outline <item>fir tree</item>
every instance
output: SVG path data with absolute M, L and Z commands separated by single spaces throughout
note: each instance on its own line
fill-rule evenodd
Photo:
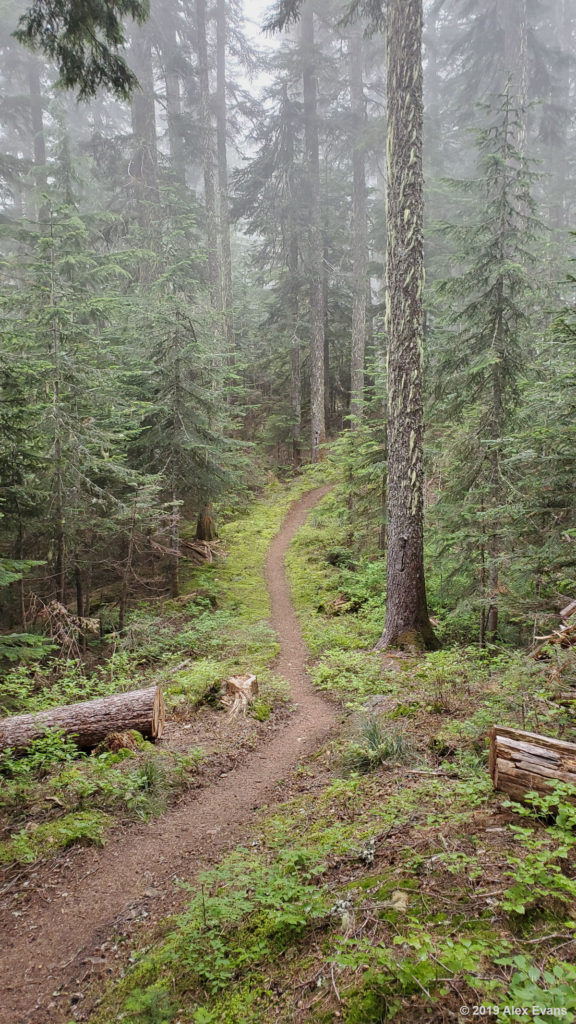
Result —
M 517 148 L 519 113 L 507 91 L 490 114 L 491 125 L 479 133 L 477 142 L 481 176 L 480 181 L 453 183 L 478 218 L 470 225 L 445 225 L 443 230 L 458 246 L 454 261 L 465 270 L 438 287 L 448 309 L 441 356 L 434 370 L 440 405 L 452 424 L 462 421 L 453 431 L 456 461 L 450 465 L 449 478 L 440 506 L 463 503 L 465 520 L 456 511 L 458 526 L 457 543 L 469 553 L 472 545 L 483 597 L 480 636 L 497 634 L 499 595 L 502 589 L 501 568 L 505 550 L 507 485 L 502 463 L 503 441 L 520 398 L 520 382 L 530 357 L 535 299 L 530 273 L 535 261 L 534 244 L 540 230 L 532 189 L 537 177 Z M 472 535 L 467 531 L 471 516 L 476 522 Z

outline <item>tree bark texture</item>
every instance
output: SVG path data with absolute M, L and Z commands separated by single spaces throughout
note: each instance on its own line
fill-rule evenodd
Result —
M 163 696 L 159 686 L 59 707 L 37 713 L 7 718 L 0 720 L 0 750 L 10 748 L 18 752 L 25 750 L 32 740 L 43 735 L 47 729 L 58 729 L 73 737 L 78 746 L 84 748 L 94 747 L 112 732 L 121 732 L 133 729 L 152 739 L 159 738 L 163 732 L 165 717 Z
M 353 195 L 352 213 L 353 277 L 351 360 L 350 413 L 352 417 L 352 427 L 358 424 L 362 416 L 364 383 L 364 368 L 366 345 L 368 293 L 368 238 L 365 164 L 363 135 L 365 124 L 365 110 L 363 80 L 363 54 L 362 29 L 358 24 L 350 41 L 350 92 L 353 127 L 352 131 Z
M 389 0 L 388 14 L 387 239 L 386 317 L 388 340 L 388 478 L 387 501 L 388 529 L 387 569 L 387 600 L 385 629 L 377 647 L 436 647 L 437 643 L 428 617 L 423 562 L 423 416 L 422 371 L 423 317 L 422 297 L 423 281 L 422 60 L 422 0 Z
M 307 0 L 302 10 L 301 36 L 306 163 L 308 231 L 306 262 L 310 286 L 311 332 L 310 343 L 311 442 L 311 458 L 314 463 L 321 457 L 321 446 L 325 441 L 325 360 L 324 355 L 325 333 L 325 307 L 323 281 L 323 243 L 321 226 L 319 140 L 317 106 L 317 80 L 315 68 L 314 39 L 314 13 L 311 3 Z
M 528 791 L 535 791 L 548 794 L 555 782 L 576 783 L 576 744 L 523 731 L 497 726 L 493 726 L 490 732 L 490 772 L 495 790 L 507 792 L 513 799 L 523 801 Z

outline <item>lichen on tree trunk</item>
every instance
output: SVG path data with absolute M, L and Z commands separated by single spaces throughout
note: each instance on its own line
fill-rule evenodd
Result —
M 422 299 L 423 281 L 422 60 L 422 0 L 390 0 L 388 7 L 388 50 L 387 83 L 388 107 L 387 148 L 388 177 L 387 192 L 387 245 L 386 322 L 388 338 L 388 458 L 387 501 L 388 533 L 387 558 L 387 600 L 385 629 L 376 647 L 434 648 L 438 646 L 428 615 L 423 564 L 423 416 L 422 371 L 423 315 Z

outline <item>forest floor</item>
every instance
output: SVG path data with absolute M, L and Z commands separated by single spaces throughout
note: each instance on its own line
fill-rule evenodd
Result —
M 535 662 L 512 648 L 488 652 L 456 645 L 425 657 L 393 656 L 371 651 L 383 619 L 381 563 L 352 553 L 339 483 L 307 491 L 303 480 L 277 504 L 265 569 L 273 628 L 280 642 L 274 673 L 289 682 L 293 707 L 283 704 L 263 723 L 198 706 L 189 720 L 176 715 L 165 743 L 177 746 L 205 739 L 214 752 L 175 807 L 145 825 L 126 824 L 109 832 L 105 849 L 74 848 L 10 876 L 2 903 L 3 965 L 7 980 L 1 1024 L 63 1024 L 72 1020 L 106 1024 L 374 1024 L 381 1022 L 446 1024 L 467 1015 L 538 1021 L 544 1016 L 576 1020 L 576 811 L 560 793 L 559 806 L 520 808 L 493 791 L 487 767 L 486 731 L 493 722 L 576 740 L 574 716 L 554 701 L 555 691 L 576 685 L 576 659 L 569 653 L 549 662 Z M 235 561 L 224 582 L 235 601 L 254 573 L 240 574 Z M 270 642 L 254 623 L 254 651 Z M 254 545 L 253 521 L 245 523 L 247 545 Z
M 326 486 L 310 491 L 292 507 L 270 548 L 265 570 L 272 608 L 271 623 L 279 638 L 280 653 L 274 670 L 289 683 L 294 711 L 273 736 L 242 758 L 236 769 L 226 772 L 200 792 L 184 797 L 177 807 L 148 825 L 119 830 L 110 836 L 104 849 L 75 849 L 55 873 L 52 867 L 36 876 L 30 897 L 5 903 L 0 925 L 3 936 L 2 972 L 4 976 L 0 1021 L 4 1024 L 43 1024 L 66 1020 L 94 975 L 104 977 L 116 952 L 106 940 L 146 916 L 147 925 L 185 902 L 185 891 L 173 883 L 190 879 L 244 837 L 259 808 L 278 797 L 278 788 L 301 758 L 322 743 L 338 718 L 336 709 L 315 691 L 306 673 L 307 651 L 292 603 L 283 562 L 288 545 L 312 508 L 329 490 Z

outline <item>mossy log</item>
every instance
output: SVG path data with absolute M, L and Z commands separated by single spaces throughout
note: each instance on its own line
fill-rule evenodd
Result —
M 494 788 L 508 793 L 512 798 L 522 801 L 528 791 L 547 793 L 555 781 L 568 782 L 576 785 L 576 744 L 523 731 L 498 726 L 494 726 L 490 731 L 490 770 Z
M 73 737 L 79 747 L 89 749 L 101 742 L 109 734 L 135 729 L 147 738 L 156 739 L 162 735 L 165 719 L 164 701 L 160 688 L 155 686 L 148 688 L 53 708 L 38 713 L 12 717 L 0 720 L 0 750 L 10 748 L 19 753 L 23 752 L 32 740 L 41 736 L 49 729 L 58 729 Z

